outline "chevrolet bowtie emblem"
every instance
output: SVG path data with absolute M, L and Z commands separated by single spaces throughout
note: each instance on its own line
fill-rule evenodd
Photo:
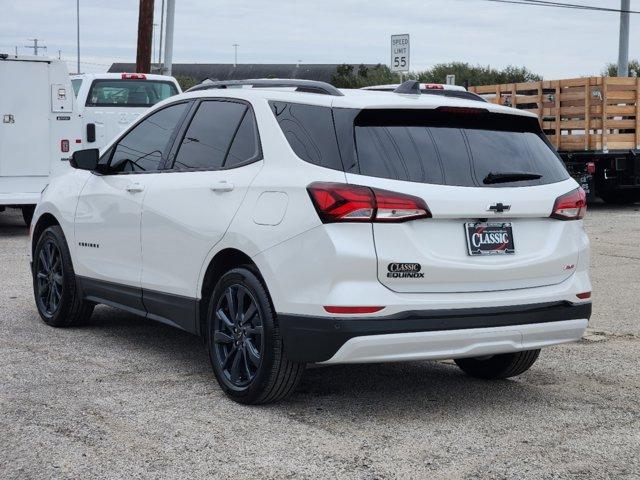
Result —
M 506 205 L 502 203 L 496 203 L 496 204 L 488 206 L 487 211 L 491 211 L 495 213 L 502 213 L 506 211 L 509 211 L 511 207 L 510 205 Z

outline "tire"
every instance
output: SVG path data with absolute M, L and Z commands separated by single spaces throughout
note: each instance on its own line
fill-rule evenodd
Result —
M 599 194 L 600 198 L 607 204 L 620 205 L 628 205 L 640 200 L 640 194 L 635 192 L 621 191 L 607 191 Z
M 84 300 L 77 283 L 68 246 L 61 228 L 56 225 L 45 229 L 38 240 L 34 251 L 32 276 L 35 302 L 40 316 L 45 323 L 53 327 L 66 327 L 84 324 L 88 321 L 93 311 L 95 304 Z
M 206 345 L 215 376 L 222 390 L 234 401 L 244 404 L 262 404 L 275 402 L 283 399 L 292 393 L 298 385 L 305 368 L 305 364 L 289 361 L 284 351 L 275 313 L 266 289 L 256 274 L 248 268 L 241 267 L 233 269 L 223 275 L 212 292 L 207 309 L 207 326 Z
M 30 226 L 34 213 L 35 209 L 35 205 L 26 205 L 21 207 L 22 215 L 24 221 L 27 226 Z
M 473 377 L 484 379 L 504 379 L 516 376 L 521 374 L 528 370 L 536 361 L 539 357 L 540 349 L 495 355 L 488 357 L 464 358 L 454 360 L 457 365 L 467 374 Z

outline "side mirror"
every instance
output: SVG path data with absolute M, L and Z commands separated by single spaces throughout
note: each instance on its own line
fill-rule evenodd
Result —
M 99 159 L 99 150 L 95 148 L 93 149 L 87 149 L 76 151 L 73 153 L 70 161 L 70 165 L 74 168 L 84 170 L 92 171 L 96 170 L 98 165 Z

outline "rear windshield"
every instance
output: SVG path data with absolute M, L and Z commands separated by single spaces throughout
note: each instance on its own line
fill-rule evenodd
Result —
M 111 80 L 96 80 L 92 83 L 86 104 L 88 106 L 144 107 L 149 107 L 161 101 L 178 93 L 176 87 L 172 82 L 164 81 L 144 80 L 122 79 L 115 79 Z
M 457 114 L 420 111 L 386 111 L 364 110 L 355 118 L 354 131 L 359 174 L 413 182 L 474 187 L 478 186 L 503 187 L 540 185 L 558 182 L 568 178 L 568 174 L 557 155 L 545 140 L 535 119 L 524 117 L 483 113 Z M 517 173 L 528 173 L 541 175 L 540 179 L 487 184 L 484 180 L 491 174 Z

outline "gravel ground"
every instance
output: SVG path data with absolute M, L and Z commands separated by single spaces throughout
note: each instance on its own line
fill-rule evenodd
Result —
M 48 328 L 39 319 L 32 300 L 27 261 L 27 230 L 16 213 L 0 213 L 0 475 L 0 479 L 68 479 L 297 478 L 324 479 L 433 478 L 640 478 L 640 324 L 638 314 L 640 291 L 640 207 L 592 207 L 586 223 L 593 245 L 594 314 L 588 335 L 579 343 L 546 349 L 531 370 L 516 379 L 489 383 L 468 378 L 449 362 L 320 367 L 309 369 L 297 394 L 285 403 L 263 407 L 243 407 L 226 399 L 217 386 L 200 340 L 185 333 L 106 307 L 98 307 L 90 327 L 63 330 Z

